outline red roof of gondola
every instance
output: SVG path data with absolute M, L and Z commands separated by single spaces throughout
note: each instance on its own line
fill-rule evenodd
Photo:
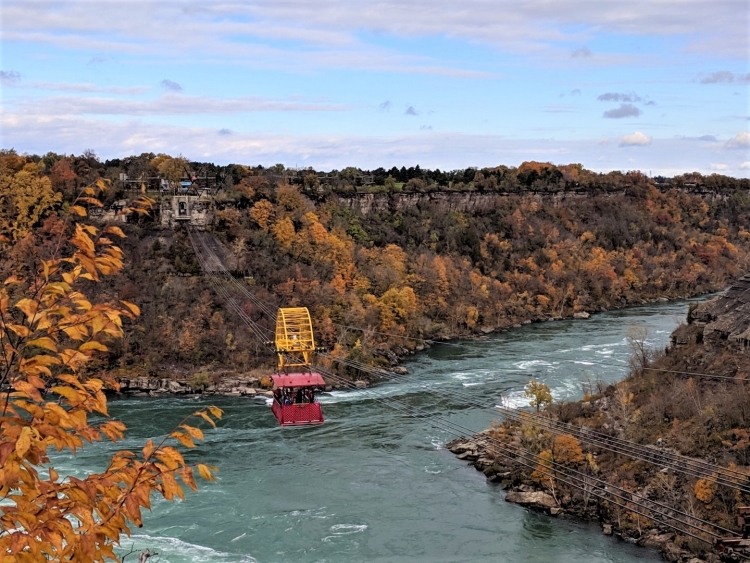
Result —
M 316 373 L 292 373 L 290 374 L 275 374 L 271 376 L 274 384 L 274 388 L 287 387 L 318 386 L 324 386 L 325 382 L 320 374 Z

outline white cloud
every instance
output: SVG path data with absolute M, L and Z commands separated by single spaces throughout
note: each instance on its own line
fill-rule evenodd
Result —
M 571 58 L 587 58 L 592 56 L 593 54 L 589 48 L 585 46 L 583 46 L 571 52 Z
M 176 92 L 183 92 L 183 87 L 178 83 L 169 79 L 164 79 L 159 83 L 164 89 Z
M 733 82 L 746 83 L 750 82 L 750 73 L 742 74 L 735 74 L 729 71 L 718 71 L 702 76 L 699 81 L 703 84 L 731 83 Z
M 590 50 L 583 46 L 599 34 L 612 35 L 674 37 L 687 42 L 686 49 L 745 60 L 748 47 L 748 10 L 738 9 L 738 0 L 632 0 L 625 6 L 616 2 L 566 1 L 564 10 L 550 0 L 519 0 L 512 3 L 505 2 L 430 0 L 371 0 L 367 1 L 323 0 L 314 3 L 295 0 L 276 0 L 195 2 L 188 0 L 164 2 L 149 0 L 110 0 L 101 3 L 3 0 L 3 37 L 4 41 L 37 42 L 104 53 L 114 52 L 166 57 L 187 53 L 205 58 L 228 56 L 240 61 L 259 53 L 253 64 L 263 65 L 263 50 L 292 65 L 308 60 L 319 66 L 345 66 L 353 53 L 369 69 L 368 60 L 379 66 L 389 59 L 398 66 L 409 66 L 408 60 L 364 37 L 373 35 L 415 38 L 438 36 L 491 45 L 514 53 L 535 54 L 557 52 L 564 58 L 603 59 L 607 54 L 590 57 Z M 422 70 L 443 66 L 437 59 L 424 59 L 413 65 Z M 284 46 L 277 49 L 267 47 L 275 42 Z
M 720 172 L 724 172 L 730 169 L 730 165 L 723 163 L 712 163 L 710 166 L 712 170 L 714 170 Z
M 623 135 L 620 139 L 620 146 L 646 146 L 651 144 L 652 138 L 642 133 L 642 132 L 637 131 L 632 134 Z
M 285 99 L 273 99 L 257 97 L 226 98 L 222 99 L 205 96 L 188 96 L 170 93 L 151 100 L 127 100 L 99 97 L 85 97 L 61 96 L 25 101 L 18 104 L 17 109 L 30 115 L 55 113 L 67 115 L 124 115 L 128 116 L 169 115 L 225 114 L 270 111 L 346 111 L 349 106 Z
M 111 86 L 107 87 L 103 87 L 88 83 L 75 83 L 73 84 L 67 83 L 32 82 L 25 85 L 25 87 L 39 90 L 54 91 L 64 91 L 84 93 L 105 93 L 123 95 L 135 95 L 142 94 L 151 88 L 142 86 L 122 87 Z
M 750 170 L 750 161 L 745 161 L 740 164 L 739 168 L 743 170 Z
M 21 77 L 20 73 L 16 71 L 10 70 L 12 71 L 0 71 L 0 83 L 7 86 L 14 85 L 20 81 Z
M 741 131 L 734 137 L 728 140 L 725 146 L 729 148 L 737 149 L 750 148 L 750 132 L 746 131 Z
M 642 113 L 640 109 L 633 105 L 634 104 L 627 104 L 622 104 L 617 108 L 605 111 L 603 114 L 603 118 L 618 119 L 632 117 L 638 117 Z

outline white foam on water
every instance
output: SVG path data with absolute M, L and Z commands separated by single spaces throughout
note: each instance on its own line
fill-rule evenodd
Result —
M 584 361 L 580 360 L 575 360 L 572 362 L 576 364 L 589 366 L 596 365 L 592 362 Z
M 508 408 L 517 408 L 521 407 L 528 406 L 528 399 L 525 395 L 523 391 L 513 391 L 515 392 L 510 392 L 503 396 L 502 399 L 501 406 Z
M 601 348 L 605 348 L 618 347 L 627 344 L 627 339 L 622 340 L 617 342 L 610 343 L 596 344 L 591 344 L 582 346 L 579 350 L 586 351 L 590 351 L 595 350 Z
M 470 382 L 466 383 L 462 383 L 463 388 L 464 387 L 468 387 L 479 386 L 486 384 L 483 382 Z
M 610 349 L 604 349 L 606 350 L 596 351 L 597 354 L 604 355 L 610 355 L 614 353 L 614 350 Z
M 332 534 L 323 538 L 322 541 L 327 542 L 349 535 L 364 532 L 368 527 L 367 525 L 347 524 L 337 524 L 330 527 Z
M 379 398 L 383 396 L 389 396 L 402 393 L 406 387 L 400 385 L 398 386 L 383 386 L 378 388 L 375 392 L 367 390 L 333 391 L 328 394 L 318 396 L 318 402 L 323 405 L 328 404 L 356 402 L 360 402 L 364 400 Z
M 546 361 L 542 360 L 526 360 L 528 361 L 517 362 L 513 364 L 518 368 L 524 370 L 534 367 L 542 366 L 551 368 L 552 364 Z
M 142 535 L 133 535 L 130 539 L 143 546 L 135 549 L 142 550 L 148 548 L 159 553 L 160 562 L 167 563 L 189 562 L 194 563 L 257 563 L 256 559 L 248 555 L 226 553 L 211 548 L 190 543 L 177 538 Z M 127 544 L 128 540 L 124 538 L 123 545 Z
M 247 535 L 246 532 L 242 534 L 241 535 L 236 537 L 231 540 L 230 541 L 230 542 L 234 542 L 239 540 L 240 539 L 241 539 Z

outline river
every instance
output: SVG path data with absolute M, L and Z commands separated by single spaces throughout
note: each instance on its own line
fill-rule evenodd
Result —
M 579 563 L 660 561 L 655 553 L 603 535 L 597 525 L 535 513 L 504 501 L 504 492 L 442 447 L 454 437 L 426 422 L 394 411 L 366 391 L 336 392 L 321 396 L 327 423 L 315 428 L 278 428 L 268 406 L 258 399 L 227 398 L 195 399 L 164 398 L 111 400 L 110 412 L 128 425 L 127 439 L 119 447 L 139 449 L 148 437 L 159 438 L 188 412 L 213 403 L 226 411 L 218 429 L 206 433 L 207 441 L 186 456 L 190 462 L 215 463 L 219 468 L 217 483 L 200 482 L 198 494 L 187 491 L 185 503 L 156 500 L 143 528 L 122 541 L 125 551 L 149 548 L 161 555 L 150 561 L 173 562 L 413 562 L 544 562 Z M 411 373 L 399 382 L 374 387 L 378 394 L 393 396 L 478 432 L 498 418 L 491 410 L 468 405 L 466 399 L 524 405 L 523 387 L 531 376 L 550 385 L 555 400 L 581 398 L 583 386 L 598 379 L 613 383 L 625 375 L 630 354 L 625 334 L 632 325 L 649 327 L 648 343 L 656 349 L 666 345 L 670 333 L 687 315 L 688 301 L 647 305 L 594 315 L 588 320 L 570 320 L 533 324 L 481 340 L 435 346 L 404 363 Z M 96 444 L 73 456 L 54 460 L 58 472 L 83 475 L 91 468 L 101 468 L 114 449 L 113 444 Z

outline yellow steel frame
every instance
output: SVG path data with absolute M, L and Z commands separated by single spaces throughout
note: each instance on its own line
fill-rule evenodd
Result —
M 277 315 L 275 337 L 275 341 L 278 358 L 278 369 L 282 370 L 289 367 L 307 367 L 311 365 L 312 355 L 315 349 L 315 344 L 310 314 L 306 307 L 299 307 L 295 308 L 279 308 Z

